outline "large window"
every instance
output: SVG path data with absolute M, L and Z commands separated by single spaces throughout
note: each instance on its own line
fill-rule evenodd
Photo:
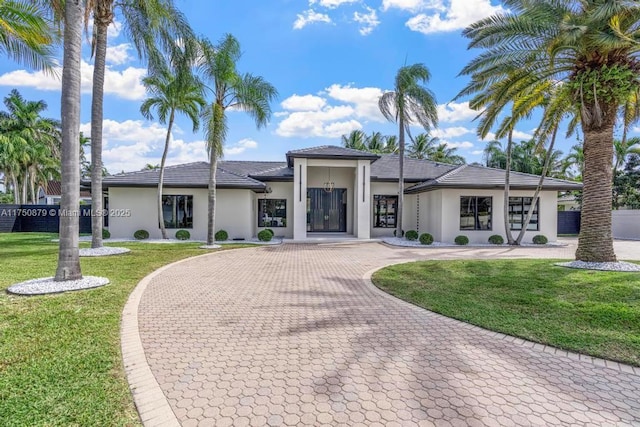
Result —
M 287 227 L 286 212 L 286 199 L 258 199 L 258 227 Z
M 532 201 L 532 197 L 509 197 L 509 219 L 511 230 L 521 230 L 527 216 L 531 208 Z M 539 203 L 539 199 L 536 204 L 530 221 L 526 230 L 539 231 L 539 217 L 538 213 Z
M 398 196 L 392 195 L 374 195 L 374 227 L 383 228 L 396 228 L 396 209 L 398 201 Z
M 162 199 L 163 205 L 163 215 L 165 226 L 165 228 L 193 228 L 193 196 L 189 195 L 164 195 Z
M 462 196 L 460 199 L 460 230 L 492 230 L 492 197 Z

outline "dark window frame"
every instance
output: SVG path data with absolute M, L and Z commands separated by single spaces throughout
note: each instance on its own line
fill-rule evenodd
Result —
M 492 231 L 493 227 L 493 196 L 460 196 L 459 215 L 459 231 Z M 489 199 L 488 210 L 488 228 L 481 228 L 480 216 L 478 209 L 480 199 Z M 463 216 L 464 199 L 473 199 L 473 212 L 467 213 Z M 463 218 L 470 218 L 473 217 L 473 228 L 463 227 Z
M 514 224 L 516 224 L 512 219 L 515 216 L 520 216 L 520 221 L 518 224 L 523 224 L 526 217 L 529 211 L 527 208 L 525 211 L 525 207 L 531 207 L 532 197 L 515 196 L 515 197 L 509 196 L 509 206 L 508 213 L 509 217 L 510 229 L 514 231 L 520 231 L 522 228 L 514 228 Z M 528 224 L 529 226 L 526 231 L 540 231 L 540 199 L 538 198 L 533 212 L 532 221 L 533 221 L 535 215 L 536 222 L 531 222 Z M 521 208 L 520 212 L 512 213 L 512 206 L 518 206 Z M 515 200 L 520 199 L 520 205 L 512 204 L 512 198 L 515 202 Z M 535 224 L 535 228 L 528 228 L 533 224 Z M 525 204 L 525 200 L 529 200 L 529 203 Z
M 193 229 L 193 215 L 194 211 L 193 206 L 193 195 L 185 194 L 165 194 L 162 196 L 163 210 L 163 217 L 165 225 L 165 229 Z M 164 211 L 164 206 L 173 206 L 171 213 L 173 217 L 169 218 Z M 177 217 L 179 212 L 177 210 L 183 208 L 183 214 L 182 223 Z M 181 198 L 184 198 L 184 203 L 180 207 Z M 169 200 L 171 200 L 170 205 L 165 202 Z
M 258 198 L 257 219 L 258 227 L 263 228 L 287 228 L 287 199 L 283 198 L 275 198 L 271 199 L 267 198 Z M 268 202 L 273 202 L 274 207 L 270 208 L 272 215 L 269 215 L 269 212 L 265 212 L 266 209 L 265 204 Z M 265 218 L 272 218 L 269 224 L 265 225 Z M 278 202 L 282 203 L 282 207 L 277 206 Z
M 373 224 L 374 228 L 396 228 L 396 217 L 398 202 L 398 195 L 373 195 L 373 220 L 374 218 Z M 389 201 L 392 200 L 393 211 L 392 213 L 393 217 L 393 221 L 390 223 L 389 219 L 391 214 L 388 211 Z M 381 203 L 383 200 L 385 203 L 385 213 L 383 214 L 380 213 Z

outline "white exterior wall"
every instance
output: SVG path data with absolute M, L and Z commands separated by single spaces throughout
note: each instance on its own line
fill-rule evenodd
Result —
M 110 187 L 109 192 L 109 210 L 129 210 L 131 216 L 110 216 L 109 221 L 109 230 L 113 238 L 132 238 L 135 231 L 141 229 L 147 230 L 152 238 L 161 238 L 161 234 L 157 219 L 157 188 Z M 249 190 L 219 189 L 217 193 L 216 224 L 216 231 L 223 229 L 228 232 L 230 238 L 241 238 L 248 239 L 253 236 L 253 230 L 251 219 L 256 216 L 253 204 L 253 192 Z M 207 210 L 207 189 L 185 188 L 164 188 L 163 195 L 192 195 L 194 215 L 193 220 L 193 228 L 189 230 L 192 240 L 206 240 L 208 211 Z M 173 238 L 177 229 L 167 229 L 169 238 Z
M 466 235 L 472 243 L 487 243 L 488 237 L 494 234 L 498 234 L 505 238 L 504 217 L 504 190 L 477 190 L 445 189 L 434 191 L 442 193 L 442 236 L 439 240 L 445 242 L 453 242 L 457 235 Z M 492 230 L 460 230 L 460 196 L 492 196 Z M 557 240 L 557 191 L 541 191 L 539 205 L 539 221 L 540 229 L 536 231 L 527 231 L 523 239 L 523 243 L 531 242 L 534 236 L 540 234 L 544 235 L 552 242 Z M 533 197 L 533 191 L 521 191 L 512 190 L 509 197 Z M 513 235 L 515 239 L 520 231 L 514 230 Z
M 307 192 L 307 159 L 301 158 L 294 158 L 294 179 L 293 183 L 294 191 L 294 199 L 292 208 L 293 218 L 293 238 L 296 240 L 302 240 L 306 238 L 306 228 Z
M 640 240 L 640 210 L 616 210 L 612 212 L 612 232 L 614 238 L 623 239 Z
M 433 235 L 435 241 L 443 241 L 442 234 L 442 220 L 443 216 L 442 199 L 442 191 L 432 191 L 418 194 L 419 200 L 419 225 L 418 229 L 419 233 L 429 233 Z
M 263 227 L 258 227 L 258 200 L 263 199 L 286 199 L 286 227 L 267 227 L 274 231 L 275 237 L 293 238 L 293 230 L 294 226 L 293 213 L 294 192 L 293 190 L 293 182 L 264 182 L 271 189 L 271 193 L 264 194 L 260 193 L 255 193 L 253 203 L 255 215 L 252 220 L 254 228 L 253 231 L 254 237 L 260 231 L 264 229 Z
M 375 207 L 374 196 L 376 195 L 393 196 L 398 194 L 398 183 L 388 182 L 371 182 L 370 201 L 369 212 L 371 236 L 373 238 L 393 236 L 395 228 L 379 228 L 375 227 L 374 211 Z M 412 195 L 404 195 L 403 226 L 405 231 L 412 229 L 416 229 L 417 222 L 416 207 L 416 196 Z M 420 208 L 422 209 L 422 204 Z

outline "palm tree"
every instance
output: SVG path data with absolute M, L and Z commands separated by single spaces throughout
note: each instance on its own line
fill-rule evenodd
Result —
M 344 147 L 364 151 L 366 151 L 367 147 L 367 136 L 363 131 L 359 130 L 354 130 L 348 135 L 342 135 L 341 139 Z
M 373 132 L 368 136 L 366 138 L 366 151 L 374 153 L 379 154 L 383 153 L 385 148 L 384 143 L 384 136 L 379 132 Z
M 455 147 L 450 147 L 445 143 L 440 143 L 433 151 L 430 155 L 428 159 L 432 161 L 449 164 L 458 165 L 462 165 L 466 163 L 466 161 L 464 157 L 456 154 L 457 148 Z
M 432 127 L 436 127 L 438 122 L 437 107 L 437 102 L 433 93 L 424 86 L 430 80 L 430 72 L 424 64 L 415 64 L 401 67 L 396 74 L 394 90 L 383 94 L 379 100 L 379 108 L 386 119 L 398 124 L 399 158 L 399 179 L 398 202 L 396 217 L 396 236 L 402 236 L 402 225 L 404 181 L 405 132 L 409 132 L 409 127 L 415 123 L 421 125 L 428 133 Z
M 199 126 L 199 112 L 206 104 L 203 95 L 203 84 L 193 75 L 189 62 L 182 61 L 172 70 L 167 67 L 155 74 L 144 78 L 143 82 L 147 90 L 152 96 L 144 101 L 140 109 L 145 118 L 153 121 L 152 109 L 156 110 L 160 123 L 168 124 L 164 148 L 159 168 L 159 174 L 157 198 L 158 218 L 163 240 L 168 238 L 164 223 L 162 193 L 166 159 L 168 154 L 171 135 L 176 113 L 181 113 L 185 115 L 191 120 L 193 127 L 193 132 L 196 132 Z
M 503 150 L 501 142 L 497 140 L 492 140 L 488 142 L 483 151 L 483 160 L 484 166 L 494 168 L 502 169 L 506 169 L 506 158 L 507 158 L 505 150 Z
M 32 68 L 45 70 L 51 72 L 54 66 L 53 55 L 53 46 L 58 40 L 58 34 L 47 17 L 48 8 L 37 2 L 32 2 L 12 0 L 1 0 L 0 5 L 0 50 L 11 58 Z
M 59 220 L 59 253 L 57 270 L 55 276 L 57 281 L 82 279 L 82 274 L 79 259 L 79 216 L 72 214 L 79 209 L 80 178 L 79 157 L 79 142 L 81 83 L 80 64 L 81 66 L 82 37 L 83 0 L 66 0 L 64 7 L 64 54 L 63 58 L 61 110 L 62 140 L 62 195 L 60 204 L 61 214 Z
M 519 115 L 519 109 L 528 110 L 526 102 L 521 106 L 510 103 L 520 98 L 525 98 L 544 82 L 551 82 L 559 88 L 550 100 L 550 104 L 567 106 L 563 113 L 568 113 L 579 121 L 584 137 L 585 163 L 581 230 L 576 256 L 578 260 L 600 262 L 615 261 L 611 228 L 611 201 L 613 145 L 614 127 L 620 108 L 627 103 L 640 84 L 638 77 L 640 44 L 637 40 L 640 6 L 637 2 L 592 0 L 507 0 L 503 3 L 512 13 L 495 15 L 477 22 L 466 29 L 463 34 L 472 40 L 469 46 L 487 49 L 463 69 L 462 74 L 471 76 L 471 81 L 458 96 L 475 95 L 470 104 L 473 109 L 482 110 L 479 132 L 483 137 L 487 134 L 504 109 L 510 107 Z M 555 103 L 553 98 L 564 98 L 573 102 Z
M 625 140 L 614 140 L 614 165 L 613 167 L 614 173 L 623 167 L 625 163 L 627 157 L 631 154 L 640 154 L 640 137 L 635 137 Z
M 384 153 L 389 154 L 397 154 L 399 149 L 398 146 L 398 137 L 395 135 L 387 135 L 389 136 L 385 136 L 385 144 Z
M 241 74 L 236 70 L 236 65 L 241 56 L 240 44 L 232 35 L 228 34 L 215 47 L 207 40 L 201 40 L 200 44 L 202 57 L 199 64 L 202 75 L 212 85 L 208 88 L 211 92 L 213 99 L 211 103 L 205 110 L 203 115 L 206 123 L 206 138 L 208 146 L 210 161 L 210 172 L 208 188 L 209 196 L 207 245 L 213 245 L 215 240 L 216 174 L 218 158 L 222 155 L 222 151 L 228 128 L 226 116 L 226 109 L 231 108 L 246 112 L 253 118 L 258 129 L 266 125 L 271 115 L 271 108 L 270 104 L 277 96 L 277 90 L 269 83 L 261 77 L 250 74 Z
M 435 147 L 439 144 L 439 138 L 435 137 L 431 137 L 430 135 L 425 133 L 421 133 L 412 139 L 412 143 L 409 147 L 408 157 L 418 159 L 430 159 L 436 149 Z
M 571 147 L 571 151 L 569 153 L 565 158 L 563 162 L 563 172 L 566 176 L 570 176 L 573 174 L 568 170 L 575 168 L 578 174 L 572 178 L 581 181 L 583 176 L 584 170 L 584 155 L 583 146 L 580 144 L 576 144 Z
M 148 65 L 152 72 L 161 67 L 163 51 L 172 52 L 176 46 L 175 40 L 192 40 L 194 36 L 182 13 L 173 4 L 173 0 L 140 0 L 121 2 L 113 0 L 86 0 L 85 26 L 92 14 L 94 21 L 92 44 L 92 53 L 95 57 L 93 76 L 91 119 L 91 157 L 92 171 L 91 175 L 92 199 L 92 209 L 97 212 L 102 211 L 103 200 L 102 187 L 102 139 L 104 87 L 108 27 L 113 23 L 116 5 L 121 13 L 124 33 L 131 39 L 141 59 L 148 59 Z M 102 247 L 102 237 L 103 217 L 95 214 L 92 218 L 92 248 Z

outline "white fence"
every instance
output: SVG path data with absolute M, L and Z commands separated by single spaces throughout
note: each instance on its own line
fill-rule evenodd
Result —
M 612 230 L 614 238 L 623 239 L 640 240 L 640 210 L 616 210 L 611 213 L 613 214 L 612 221 Z

